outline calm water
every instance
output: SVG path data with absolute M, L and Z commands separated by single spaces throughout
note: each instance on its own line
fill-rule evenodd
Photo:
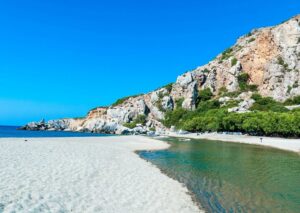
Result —
M 139 152 L 140 156 L 158 166 L 163 172 L 185 184 L 189 190 L 193 192 L 197 200 L 207 212 L 280 212 L 284 213 L 293 212 L 300 212 L 300 156 L 296 154 L 269 148 L 259 146 L 212 141 L 198 140 L 193 140 L 186 142 L 171 138 L 165 140 L 171 143 L 172 147 L 167 150 L 157 151 L 151 152 L 147 151 Z
M 18 127 L 16 126 L 0 126 L 0 138 L 7 137 L 19 137 L 23 138 L 42 137 L 83 137 L 108 136 L 110 135 L 101 134 L 85 133 L 73 132 L 53 131 L 27 131 L 17 130 Z

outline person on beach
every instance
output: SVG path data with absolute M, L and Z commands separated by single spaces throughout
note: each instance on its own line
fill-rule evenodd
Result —
M 260 138 L 260 142 L 262 143 L 263 142 L 263 138 Z

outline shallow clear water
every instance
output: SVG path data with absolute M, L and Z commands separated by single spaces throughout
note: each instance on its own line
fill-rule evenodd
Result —
M 0 138 L 11 137 L 31 138 L 34 137 L 89 137 L 104 136 L 108 136 L 110 135 L 102 134 L 86 133 L 74 132 L 54 131 L 31 131 L 17 130 L 18 127 L 16 126 L 0 126 Z
M 172 146 L 168 150 L 152 151 L 145 151 L 139 152 L 140 156 L 158 166 L 163 172 L 172 177 L 185 184 L 194 195 L 197 200 L 207 212 L 300 212 L 300 156 L 297 154 L 260 146 L 213 141 L 199 140 L 183 141 L 179 139 L 169 138 L 167 140 Z

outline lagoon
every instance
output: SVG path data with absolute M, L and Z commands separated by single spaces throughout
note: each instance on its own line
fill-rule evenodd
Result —
M 300 206 L 300 157 L 298 154 L 260 146 L 235 143 L 226 143 L 217 141 L 199 140 L 194 139 L 186 142 L 182 139 L 168 138 L 163 140 L 170 142 L 171 146 L 168 150 L 150 151 L 143 151 L 138 153 L 141 157 L 153 163 L 166 174 L 171 177 L 186 185 L 189 190 L 193 193 L 196 200 L 207 212 L 299 212 Z

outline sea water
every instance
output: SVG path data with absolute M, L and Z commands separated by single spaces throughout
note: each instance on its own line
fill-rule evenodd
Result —
M 91 137 L 102 136 L 100 137 L 106 136 L 110 136 L 106 134 L 84 133 L 76 132 L 56 131 L 34 131 L 16 130 L 20 127 L 16 126 L 0 126 L 0 138 L 11 137 L 23 138 L 42 137 Z

